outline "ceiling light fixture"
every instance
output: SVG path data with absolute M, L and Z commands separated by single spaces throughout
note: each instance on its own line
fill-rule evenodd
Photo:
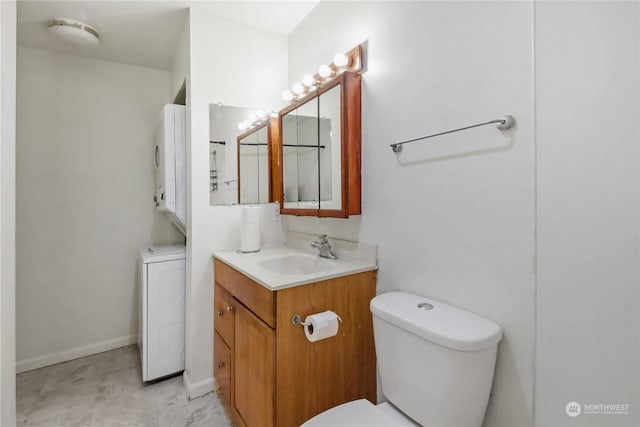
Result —
M 79 47 L 96 47 L 99 43 L 100 35 L 96 29 L 84 23 L 70 19 L 63 18 L 65 19 L 54 19 L 48 22 L 48 28 L 55 37 L 64 42 Z

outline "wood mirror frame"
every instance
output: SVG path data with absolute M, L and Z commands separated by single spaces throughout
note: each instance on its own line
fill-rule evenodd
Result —
M 361 77 L 359 73 L 345 71 L 309 94 L 298 100 L 279 112 L 278 120 L 277 133 L 274 137 L 274 147 L 279 164 L 271 163 L 278 172 L 278 177 L 273 181 L 278 184 L 278 198 L 273 200 L 280 200 L 280 214 L 287 215 L 346 218 L 352 215 L 361 215 Z M 283 145 L 283 117 L 298 108 L 332 89 L 340 85 L 341 151 L 341 209 L 322 209 L 322 201 L 318 200 L 318 208 L 285 208 Z
M 237 137 L 237 170 L 238 204 L 241 204 L 241 183 L 240 156 L 241 140 L 257 132 L 267 126 L 267 166 L 268 170 L 267 175 L 268 181 L 268 199 L 266 203 L 270 203 L 279 201 L 281 197 L 280 190 L 282 186 L 280 168 L 280 158 L 277 153 L 277 142 L 279 138 L 279 128 L 278 119 L 272 118 L 263 123 L 243 133 Z

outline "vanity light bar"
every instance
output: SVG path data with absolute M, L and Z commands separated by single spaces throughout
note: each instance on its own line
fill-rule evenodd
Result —
M 304 76 L 301 83 L 299 82 L 294 83 L 291 89 L 283 92 L 282 96 L 285 101 L 289 102 L 296 101 L 325 83 L 344 71 L 358 72 L 362 72 L 362 45 L 358 45 L 345 53 L 340 52 L 335 55 L 332 63 L 328 65 L 324 64 L 319 67 L 318 72 L 314 75 L 308 74 Z M 238 129 L 244 132 L 265 122 L 269 117 L 274 118 L 278 118 L 278 112 L 271 111 L 258 110 L 248 118 L 238 124 Z
M 274 111 L 257 110 L 254 114 L 251 115 L 246 119 L 238 124 L 238 129 L 243 132 L 263 123 L 270 118 L 278 117 L 278 112 Z
M 307 74 L 302 78 L 302 83 L 298 82 L 294 83 L 291 89 L 283 92 L 282 96 L 285 101 L 289 102 L 296 101 L 303 96 L 315 90 L 320 86 L 344 71 L 358 72 L 362 72 L 362 45 L 358 45 L 345 53 L 340 52 L 335 55 L 332 63 L 328 65 L 324 64 L 319 67 L 318 71 L 315 75 Z

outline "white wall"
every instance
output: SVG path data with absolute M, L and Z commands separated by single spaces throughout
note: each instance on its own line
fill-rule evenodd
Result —
M 190 74 L 187 81 L 188 125 L 187 161 L 190 172 L 187 186 L 188 214 L 187 247 L 187 313 L 185 362 L 186 366 L 185 383 L 192 398 L 213 389 L 213 318 L 212 308 L 213 292 L 212 251 L 239 247 L 241 206 L 209 206 L 209 104 L 214 103 L 272 110 L 277 110 L 281 92 L 287 83 L 287 47 L 286 38 L 208 15 L 203 9 L 207 6 L 195 3 L 190 10 Z M 272 215 L 265 215 L 265 241 L 282 241 L 281 223 L 272 221 Z M 265 212 L 271 212 L 273 205 L 267 205 Z
M 137 296 L 136 267 L 138 251 L 148 245 L 180 242 L 184 239 L 166 217 L 156 211 L 153 202 L 154 174 L 151 157 L 156 125 L 161 108 L 169 99 L 169 72 L 71 55 L 26 48 L 18 48 L 17 157 L 17 348 L 18 370 L 25 370 L 133 343 L 137 332 Z
M 541 2 L 536 5 L 536 117 L 538 176 L 537 183 L 538 249 L 536 380 L 536 425 L 543 426 L 623 426 L 640 426 L 638 388 L 640 379 L 638 341 L 640 307 L 639 302 L 639 230 L 640 52 L 640 10 L 638 2 Z M 565 405 L 573 400 L 581 404 L 600 403 L 630 404 L 630 415 L 581 415 L 570 419 L 565 412 Z
M 0 6 L 0 140 L 0 308 L 0 426 L 11 426 L 16 425 L 15 339 L 15 187 L 15 137 L 16 61 L 16 1 L 1 1 Z
M 524 426 L 532 424 L 534 321 L 534 154 L 532 34 L 533 5 L 526 2 L 321 2 L 289 37 L 289 75 L 291 83 L 331 59 L 337 51 L 345 51 L 367 39 L 366 59 L 367 69 L 363 75 L 362 116 L 362 166 L 363 216 L 340 220 L 287 217 L 290 230 L 321 233 L 379 244 L 378 292 L 399 289 L 433 297 L 480 314 L 501 324 L 505 335 L 500 345 L 492 398 L 485 423 L 492 426 Z M 388 145 L 397 141 L 497 118 L 509 113 L 517 119 L 517 130 L 503 134 L 491 126 L 407 146 L 398 157 Z
M 484 424 L 490 426 L 638 425 L 639 337 L 639 264 L 640 14 L 638 2 L 512 2 L 338 3 L 322 2 L 290 36 L 289 74 L 291 83 L 341 51 L 367 39 L 366 72 L 363 76 L 363 216 L 344 220 L 285 217 L 284 222 L 290 230 L 322 233 L 379 244 L 379 290 L 401 289 L 441 299 L 483 315 L 502 324 L 505 336 L 499 350 L 492 400 Z M 508 113 L 516 117 L 518 127 L 504 136 L 494 128 L 486 127 L 407 146 L 399 157 L 392 154 L 388 143 L 498 117 Z M 583 415 L 568 418 L 564 407 L 571 402 L 630 404 L 630 415 Z
M 189 13 L 187 12 L 185 16 L 174 55 L 171 71 L 170 80 L 170 89 L 171 101 L 179 91 L 186 80 L 189 70 Z

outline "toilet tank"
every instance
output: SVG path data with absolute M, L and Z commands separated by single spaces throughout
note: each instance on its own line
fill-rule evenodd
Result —
M 498 343 L 502 337 L 500 325 L 474 314 L 438 301 L 403 292 L 389 292 L 375 297 L 370 305 L 373 316 L 375 344 L 383 393 L 390 402 L 407 415 L 422 425 L 431 427 L 442 426 L 478 427 L 482 424 L 492 384 Z

